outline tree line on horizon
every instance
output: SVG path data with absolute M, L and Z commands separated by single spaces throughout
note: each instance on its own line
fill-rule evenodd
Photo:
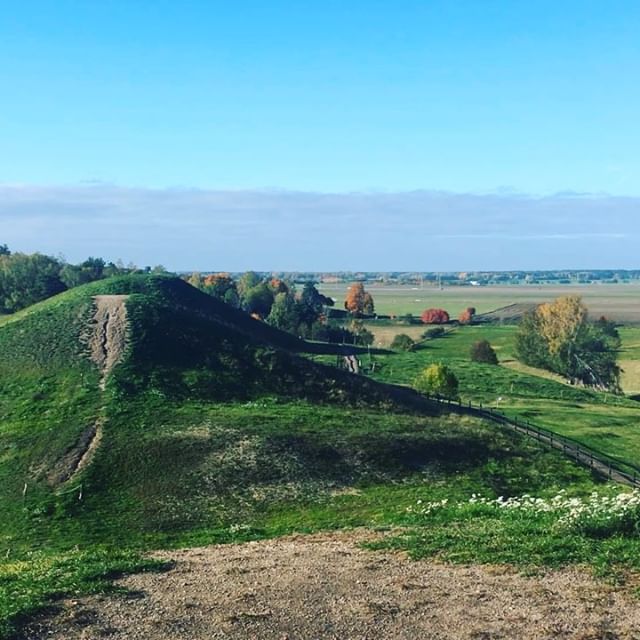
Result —
M 355 282 L 348 289 L 344 304 L 347 321 L 332 319 L 330 311 L 335 303 L 333 299 L 322 294 L 312 281 L 305 282 L 300 292 L 293 281 L 282 278 L 268 277 L 249 271 L 236 278 L 227 273 L 210 274 L 205 276 L 195 273 L 183 278 L 193 286 L 280 329 L 306 339 L 330 342 L 371 345 L 375 336 L 363 324 L 363 318 L 374 316 L 375 308 L 373 297 L 365 288 L 363 282 Z M 579 296 L 567 296 L 539 306 L 522 318 L 516 337 L 516 355 L 523 363 L 559 374 L 571 382 L 614 392 L 620 392 L 620 369 L 617 363 L 620 337 L 615 324 L 603 317 L 594 322 L 589 320 L 587 309 Z M 6 244 L 0 244 L 0 313 L 12 313 L 73 287 L 113 276 L 140 272 L 161 273 L 167 272 L 160 266 L 144 269 L 91 257 L 78 264 L 71 264 L 62 259 L 38 253 L 13 253 Z M 445 309 L 426 309 L 420 317 L 420 323 L 440 325 L 452 322 Z M 469 307 L 460 314 L 457 322 L 462 325 L 473 323 L 476 309 Z M 404 343 L 397 347 L 407 351 L 412 346 Z
M 125 265 L 120 261 L 108 262 L 101 258 L 90 257 L 78 264 L 71 264 L 63 259 L 36 252 L 32 254 L 11 251 L 6 244 L 0 244 L 0 313 L 6 314 L 13 313 L 71 288 L 94 281 L 118 275 L 144 271 L 153 272 L 164 272 L 164 268 L 160 266 L 141 269 L 132 264 Z

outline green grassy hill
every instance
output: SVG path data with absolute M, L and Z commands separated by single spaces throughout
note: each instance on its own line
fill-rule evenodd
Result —
M 278 475 L 283 454 L 304 478 L 316 474 L 319 482 L 336 483 L 336 457 L 314 437 L 289 437 L 299 412 L 304 427 L 315 422 L 305 408 L 309 402 L 335 406 L 338 413 L 357 407 L 398 409 L 405 402 L 417 401 L 417 396 L 392 394 L 382 385 L 310 361 L 293 353 L 308 348 L 305 342 L 257 321 L 172 277 L 133 276 L 95 283 L 69 291 L 5 320 L 0 327 L 0 500 L 6 517 L 0 521 L 0 543 L 6 549 L 53 543 L 73 546 L 81 536 L 93 541 L 126 535 L 128 543 L 149 532 L 170 534 L 202 525 L 228 523 L 209 503 L 250 483 L 254 473 L 235 460 L 236 473 L 228 478 L 224 459 L 236 439 L 248 439 L 246 447 L 260 483 L 291 480 L 285 472 Z M 99 367 L 90 358 L 96 331 L 94 296 L 126 295 L 127 330 L 124 354 L 101 391 Z M 286 413 L 281 417 L 264 419 L 280 434 L 263 446 L 259 416 L 270 414 L 264 403 Z M 238 420 L 225 417 L 243 407 L 251 409 L 258 400 L 261 408 Z M 88 450 L 91 454 L 90 464 L 81 462 Z M 312 459 L 317 458 L 319 467 L 312 472 Z M 422 411 L 429 413 L 429 403 L 422 403 Z
M 549 496 L 564 486 L 577 493 L 591 491 L 595 483 L 586 471 L 512 433 L 474 419 L 441 415 L 411 392 L 393 392 L 382 384 L 315 363 L 295 353 L 320 350 L 244 315 L 172 277 L 135 276 L 94 283 L 65 293 L 5 319 L 0 324 L 0 534 L 0 629 L 42 604 L 50 594 L 76 592 L 104 585 L 96 579 L 111 572 L 141 566 L 129 550 L 252 539 L 291 532 L 350 526 L 403 526 L 414 523 L 407 511 L 419 499 L 464 499 L 476 491 L 490 496 L 535 493 Z M 124 353 L 101 389 L 102 372 L 90 355 L 103 346 L 93 296 L 126 295 L 127 332 Z

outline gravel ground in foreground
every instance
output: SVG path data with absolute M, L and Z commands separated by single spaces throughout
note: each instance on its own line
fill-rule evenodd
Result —
M 154 557 L 175 560 L 175 568 L 164 573 L 132 575 L 118 582 L 134 593 L 126 596 L 95 596 L 61 602 L 58 614 L 33 623 L 21 637 L 30 640 L 82 640 L 107 638 L 111 640 L 199 640 L 228 639 L 293 640 L 320 639 L 359 640 L 379 638 L 398 640 L 568 638 L 587 640 L 640 638 L 640 601 L 591 576 L 587 570 L 551 570 L 530 578 L 502 566 L 457 566 L 428 561 L 410 561 L 402 554 L 362 550 L 357 543 L 377 536 L 363 531 L 290 537 L 252 543 L 156 553 Z

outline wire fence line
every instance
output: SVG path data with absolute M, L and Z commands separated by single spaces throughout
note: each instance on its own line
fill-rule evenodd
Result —
M 387 391 L 391 397 L 419 411 L 427 411 L 435 404 L 450 411 L 483 419 L 502 425 L 537 441 L 542 445 L 557 450 L 580 465 L 588 468 L 599 475 L 610 480 L 636 488 L 640 488 L 640 466 L 611 456 L 570 437 L 561 435 L 554 431 L 531 423 L 516 416 L 509 416 L 496 408 L 488 407 L 478 404 L 429 395 L 420 393 L 409 385 L 389 383 L 368 379 L 378 387 Z
M 577 463 L 590 469 L 608 479 L 640 489 L 640 466 L 627 462 L 619 460 L 603 452 L 598 451 L 572 438 L 533 424 L 528 421 L 508 416 L 502 411 L 492 408 L 440 397 L 429 396 L 430 400 L 434 401 L 452 412 L 482 418 L 507 427 L 537 441 L 541 444 L 557 450 Z

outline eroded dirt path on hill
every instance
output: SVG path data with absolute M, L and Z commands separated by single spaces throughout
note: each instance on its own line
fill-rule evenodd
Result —
M 99 384 L 101 391 L 105 390 L 107 378 L 112 369 L 121 359 L 126 348 L 127 326 L 126 295 L 102 295 L 94 297 L 94 306 L 93 324 L 88 340 L 90 358 L 99 368 L 101 375 Z M 83 431 L 77 441 L 47 474 L 49 485 L 57 486 L 74 479 L 80 472 L 90 464 L 96 451 L 101 444 L 104 419 L 102 415 Z
M 89 344 L 92 359 L 98 366 L 101 372 L 100 387 L 104 390 L 108 374 L 123 356 L 126 345 L 127 319 L 126 303 L 127 295 L 100 295 L 94 297 L 95 309 L 93 320 L 95 326 Z
M 62 610 L 56 617 L 33 624 L 22 637 L 32 640 L 82 640 L 107 637 L 113 640 L 232 640 L 391 639 L 398 640 L 574 638 L 582 640 L 639 638 L 640 634 L 640 607 L 637 600 L 592 577 L 586 570 L 553 570 L 534 577 L 525 577 L 505 567 L 445 565 L 429 561 L 410 562 L 403 554 L 374 552 L 360 549 L 358 543 L 376 536 L 363 531 L 282 538 L 270 541 L 157 553 L 158 558 L 176 560 L 175 568 L 165 573 L 134 575 L 118 582 L 135 593 L 128 596 L 93 596 L 62 603 Z

